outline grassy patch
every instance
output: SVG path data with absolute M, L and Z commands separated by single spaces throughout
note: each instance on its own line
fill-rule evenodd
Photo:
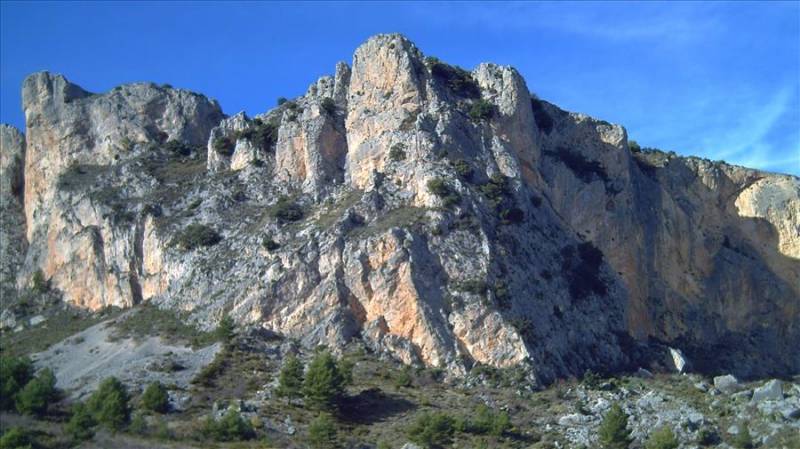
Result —
M 352 233 L 353 236 L 360 237 L 366 237 L 381 234 L 395 227 L 401 228 L 411 226 L 424 221 L 426 213 L 428 209 L 416 207 L 401 207 L 390 211 L 380 216 L 367 226 L 356 228 Z
M 151 336 L 158 336 L 166 341 L 187 343 L 196 348 L 205 347 L 217 341 L 217 336 L 212 332 L 206 332 L 186 323 L 186 317 L 172 310 L 160 309 L 157 306 L 145 303 L 124 317 L 117 320 L 112 338 L 143 338 Z
M 100 313 L 92 314 L 66 308 L 50 316 L 46 321 L 34 327 L 27 328 L 19 332 L 3 332 L 0 336 L 0 351 L 5 355 L 19 356 L 28 355 L 46 350 L 50 346 L 57 343 L 102 321 L 116 317 L 121 311 L 115 308 L 109 308 Z
M 342 217 L 345 212 L 359 202 L 364 192 L 360 190 L 351 190 L 342 196 L 333 204 L 328 207 L 319 214 L 316 220 L 316 226 L 320 229 L 328 229 Z

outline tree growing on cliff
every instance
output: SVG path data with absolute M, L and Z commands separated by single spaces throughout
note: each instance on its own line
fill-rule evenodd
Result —
M 604 449 L 627 449 L 631 443 L 630 430 L 627 429 L 628 417 L 619 405 L 615 403 L 611 407 L 609 411 L 604 417 L 599 429 L 598 433 L 600 445 Z

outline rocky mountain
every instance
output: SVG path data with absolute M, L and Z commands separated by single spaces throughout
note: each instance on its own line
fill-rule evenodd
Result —
M 483 63 L 470 72 L 426 56 L 402 35 L 377 35 L 356 49 L 351 65 L 338 63 L 334 76 L 323 76 L 302 95 L 257 116 L 225 115 L 216 102 L 196 93 L 150 83 L 124 85 L 102 94 L 89 93 L 60 75 L 44 72 L 28 76 L 23 85 L 26 136 L 9 126 L 1 126 L 3 324 L 14 328 L 25 314 L 24 291 L 44 282 L 67 303 L 90 310 L 151 304 L 183 312 L 200 327 L 211 328 L 224 316 L 295 339 L 308 347 L 324 344 L 336 349 L 353 338 L 404 362 L 440 367 L 457 376 L 480 364 L 500 368 L 522 365 L 541 383 L 591 370 L 608 372 L 639 366 L 663 366 L 667 347 L 679 348 L 700 372 L 730 372 L 746 377 L 800 372 L 800 178 L 631 146 L 624 127 L 566 111 L 535 96 L 514 68 Z

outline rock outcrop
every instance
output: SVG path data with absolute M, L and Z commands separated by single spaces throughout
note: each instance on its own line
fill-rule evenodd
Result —
M 355 50 L 352 66 L 337 64 L 335 75 L 321 78 L 304 94 L 252 118 L 243 113 L 225 118 L 215 102 L 190 92 L 147 84 L 124 85 L 104 94 L 90 94 L 57 75 L 39 72 L 23 83 L 27 143 L 3 127 L 3 171 L 9 154 L 25 154 L 24 201 L 25 220 L 3 232 L 3 239 L 24 227 L 28 243 L 24 265 L 15 272 L 16 289 L 24 289 L 39 269 L 67 302 L 95 310 L 110 305 L 127 307 L 146 301 L 185 311 L 200 325 L 211 328 L 226 313 L 243 325 L 262 326 L 311 346 L 325 344 L 337 349 L 354 337 L 403 361 L 441 367 L 456 375 L 480 364 L 503 369 L 523 365 L 539 381 L 666 360 L 668 345 L 682 349 L 698 370 L 729 370 L 743 376 L 800 371 L 800 356 L 788 350 L 800 343 L 799 179 L 657 152 L 631 153 L 623 127 L 565 111 L 531 96 L 523 78 L 513 68 L 481 63 L 472 73 L 428 57 L 401 35 L 378 35 Z
M 25 220 L 23 207 L 24 181 L 25 137 L 19 130 L 8 125 L 0 125 L 0 298 L 5 308 L 9 307 L 16 294 L 16 276 L 24 260 L 25 254 L 27 248 L 25 236 Z M 6 311 L 5 315 L 9 320 L 7 324 L 11 325 L 15 324 L 15 320 Z M 0 328 L 5 327 L 0 323 Z

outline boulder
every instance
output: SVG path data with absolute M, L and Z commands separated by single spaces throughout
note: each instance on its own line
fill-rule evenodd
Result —
M 782 382 L 776 379 L 772 379 L 760 387 L 754 389 L 752 397 L 752 402 L 775 401 L 783 399 Z
M 670 358 L 671 356 L 672 365 L 678 373 L 685 373 L 689 367 L 689 363 L 686 357 L 680 349 L 669 348 Z
M 732 375 L 728 374 L 729 375 L 718 376 L 714 378 L 714 387 L 718 390 L 724 393 L 729 394 L 734 392 L 738 389 L 739 385 L 737 378 Z

